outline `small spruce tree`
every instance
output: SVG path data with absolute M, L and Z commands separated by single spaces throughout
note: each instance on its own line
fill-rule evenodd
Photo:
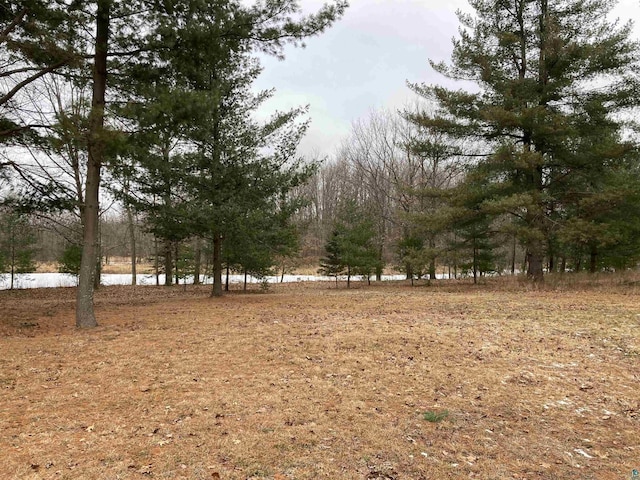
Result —
M 338 281 L 338 277 L 344 273 L 345 267 L 341 259 L 340 232 L 335 229 L 332 232 L 331 236 L 325 245 L 326 256 L 321 259 L 318 273 L 331 277 L 335 277 L 337 287 Z

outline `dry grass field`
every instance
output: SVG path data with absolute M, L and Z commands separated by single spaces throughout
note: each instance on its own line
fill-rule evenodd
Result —
M 478 286 L 443 282 L 426 287 L 391 284 L 335 289 L 333 284 L 278 285 L 268 293 L 230 294 L 220 299 L 207 298 L 208 288 L 109 287 L 101 289 L 95 298 L 100 326 L 91 332 L 74 329 L 73 288 L 0 292 L 0 478 L 31 479 L 421 479 L 629 479 L 632 468 L 640 468 L 640 293 L 635 283 L 572 285 L 550 281 L 542 290 L 499 281 Z

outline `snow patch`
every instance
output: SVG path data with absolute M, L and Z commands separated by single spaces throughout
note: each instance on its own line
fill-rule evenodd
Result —
M 77 285 L 77 279 L 74 275 L 58 273 L 31 273 L 27 274 L 15 274 L 14 279 L 14 289 L 73 287 Z M 334 277 L 310 275 L 278 275 L 262 278 L 247 276 L 247 282 L 253 284 L 261 283 L 266 280 L 270 284 L 280 283 L 281 279 L 283 283 L 311 282 L 316 281 L 335 281 Z M 131 285 L 133 277 L 129 274 L 101 274 L 101 284 L 106 286 L 115 285 Z M 156 285 L 156 276 L 152 274 L 137 275 L 137 285 Z M 10 274 L 0 274 L 0 290 L 10 289 Z M 397 281 L 406 279 L 404 275 L 382 275 L 382 281 Z M 229 282 L 235 284 L 243 284 L 245 275 L 229 275 Z M 363 276 L 353 276 L 351 281 L 367 281 Z M 158 275 L 158 284 L 163 285 L 165 281 L 164 275 Z M 212 283 L 211 277 L 204 277 L 200 279 L 205 283 Z M 186 277 L 186 284 L 193 284 L 193 277 Z M 342 282 L 347 280 L 347 276 L 342 276 L 337 279 Z M 439 274 L 438 278 L 443 279 L 447 277 Z M 182 285 L 185 279 L 180 279 Z

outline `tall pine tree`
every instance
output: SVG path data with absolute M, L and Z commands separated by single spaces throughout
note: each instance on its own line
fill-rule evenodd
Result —
M 483 175 L 488 188 L 481 207 L 497 215 L 511 214 L 519 227 L 518 234 L 527 251 L 528 275 L 539 282 L 543 277 L 543 265 L 553 224 L 550 219 L 554 213 L 563 210 L 567 188 L 579 179 L 592 177 L 627 160 L 636 145 L 623 139 L 625 114 L 640 103 L 638 71 L 640 51 L 637 42 L 630 40 L 631 24 L 611 23 L 607 17 L 614 2 L 607 0 L 497 0 L 471 0 L 476 15 L 458 14 L 462 25 L 459 39 L 455 40 L 451 65 L 433 64 L 435 69 L 451 79 L 471 81 L 477 84 L 478 91 L 452 90 L 438 86 L 414 85 L 414 90 L 436 103 L 434 113 L 427 112 L 411 117 L 417 124 L 460 138 L 476 140 L 484 150 L 477 163 L 477 172 Z M 597 126 L 605 120 L 607 129 L 615 140 L 605 149 L 589 139 L 599 135 Z M 593 107 L 601 104 L 606 110 L 604 117 Z
M 307 37 L 321 32 L 342 14 L 347 2 L 338 0 L 333 4 L 323 6 L 315 15 L 299 16 L 300 8 L 296 0 L 276 0 L 249 6 L 238 0 L 212 0 L 201 2 L 182 0 L 163 2 L 143 0 L 96 0 L 91 2 L 64 1 L 59 11 L 66 15 L 60 25 L 76 33 L 69 42 L 63 37 L 59 43 L 71 58 L 79 59 L 76 65 L 63 60 L 74 68 L 69 79 L 87 78 L 93 91 L 86 135 L 87 152 L 83 201 L 80 207 L 83 230 L 83 250 L 76 304 L 76 326 L 88 329 L 97 325 L 93 305 L 93 289 L 97 270 L 99 197 L 103 169 L 109 166 L 114 154 L 109 128 L 110 108 L 113 103 L 127 99 L 133 83 L 147 81 L 128 74 L 136 67 L 176 66 L 186 58 L 193 59 L 204 53 L 216 52 L 219 45 L 234 41 L 236 52 L 262 51 L 281 56 L 284 44 L 298 42 Z M 13 52 L 19 60 L 32 61 L 25 50 Z M 200 74 L 197 62 L 190 62 L 194 75 Z M 8 58 L 5 50 L 0 52 L 4 61 Z M 55 60 L 39 65 L 56 65 Z M 52 34 L 44 40 L 57 40 Z

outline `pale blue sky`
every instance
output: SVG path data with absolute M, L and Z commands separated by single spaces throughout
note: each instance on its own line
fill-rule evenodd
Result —
M 431 69 L 428 60 L 448 60 L 452 49 L 451 38 L 457 35 L 458 23 L 455 10 L 471 10 L 466 0 L 350 0 L 350 6 L 344 17 L 319 37 L 308 39 L 306 48 L 287 48 L 284 62 L 269 58 L 263 59 L 264 71 L 256 83 L 258 89 L 276 88 L 276 95 L 262 108 L 262 113 L 309 104 L 312 124 L 300 150 L 305 155 L 332 155 L 350 131 L 352 122 L 367 116 L 370 111 L 380 108 L 398 109 L 414 100 L 416 96 L 406 87 L 406 82 L 442 83 L 446 80 Z M 614 13 L 623 20 L 640 17 L 640 0 L 621 0 Z M 319 0 L 301 0 L 302 8 L 311 12 L 324 2 Z M 640 28 L 636 25 L 636 38 L 640 38 Z

